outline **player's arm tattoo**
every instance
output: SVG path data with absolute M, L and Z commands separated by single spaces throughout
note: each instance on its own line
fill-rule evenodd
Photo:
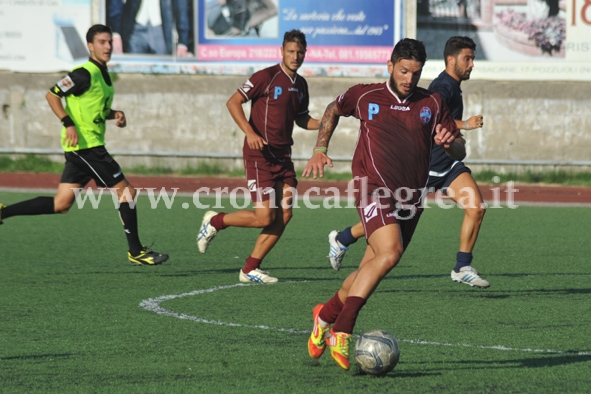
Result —
M 318 137 L 317 142 L 315 148 L 327 148 L 332 135 L 338 124 L 340 117 L 335 100 L 328 105 L 320 122 Z

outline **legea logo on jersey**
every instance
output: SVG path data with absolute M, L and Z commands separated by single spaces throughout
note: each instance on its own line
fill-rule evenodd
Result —
M 368 108 L 368 120 L 373 120 L 373 115 L 377 115 L 379 112 L 379 105 L 374 103 L 369 103 Z
M 410 111 L 410 107 L 406 106 L 396 105 L 391 105 L 390 109 L 394 110 L 405 111 Z
M 256 185 L 256 180 L 247 180 L 248 191 L 249 190 L 251 192 L 256 191 L 257 186 Z
M 277 99 L 282 93 L 282 88 L 280 86 L 276 86 L 274 89 L 274 99 Z
M 432 117 L 431 110 L 429 107 L 422 107 L 420 111 L 420 118 L 423 123 L 424 124 L 428 124 Z
M 378 203 L 374 202 L 373 203 L 369 205 L 363 209 L 364 215 L 364 220 L 367 222 L 371 219 L 377 216 L 377 204 Z

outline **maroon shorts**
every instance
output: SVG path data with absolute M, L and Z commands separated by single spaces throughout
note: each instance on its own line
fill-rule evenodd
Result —
M 364 227 L 366 239 L 369 239 L 373 232 L 380 228 L 390 224 L 398 224 L 400 228 L 404 251 L 410 243 L 423 209 L 413 205 L 409 206 L 397 201 L 393 196 L 384 195 L 384 193 L 374 193 L 378 186 L 368 185 L 367 195 L 363 196 L 357 194 L 356 199 L 356 206 L 360 217 Z M 356 185 L 358 191 L 360 185 Z
M 253 202 L 260 202 L 269 200 L 273 190 L 277 182 L 282 182 L 294 188 L 298 186 L 294 166 L 291 160 L 287 159 L 283 162 L 263 160 L 244 160 L 244 164 L 248 188 Z

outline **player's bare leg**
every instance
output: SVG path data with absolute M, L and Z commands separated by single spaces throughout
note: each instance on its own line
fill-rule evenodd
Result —
M 274 246 L 282 235 L 285 228 L 292 216 L 292 212 L 293 188 L 282 182 L 277 182 L 274 186 L 273 197 L 275 198 L 255 203 L 255 210 L 242 210 L 225 214 L 222 216 L 223 228 L 232 226 L 236 227 L 255 228 L 261 228 L 263 229 L 257 239 L 251 255 L 247 258 L 244 268 L 240 271 L 239 280 L 243 282 L 277 283 L 277 278 L 270 277 L 268 272 L 259 269 L 263 259 Z
M 380 228 L 373 232 L 368 241 L 369 245 L 358 269 L 347 277 L 338 293 L 338 297 L 343 305 L 326 341 L 332 357 L 339 366 L 345 370 L 349 370 L 349 350 L 351 337 L 357 314 L 385 276 L 399 261 L 403 253 L 403 244 L 399 224 L 391 224 Z
M 293 188 L 283 183 L 279 183 L 275 185 L 276 195 L 276 205 L 274 219 L 270 224 L 263 229 L 256 242 L 251 256 L 262 260 L 274 246 L 280 238 L 292 216 Z
M 352 235 L 356 238 L 358 239 L 364 236 L 365 234 L 365 230 L 362 222 L 358 222 L 358 223 L 353 226 L 352 225 L 351 231 Z
M 490 283 L 480 277 L 476 270 L 471 267 L 472 252 L 477 239 L 486 209 L 484 203 L 481 193 L 476 183 L 469 172 L 464 172 L 452 181 L 448 189 L 448 196 L 462 208 L 463 208 L 465 213 L 460 232 L 460 241 L 458 259 L 456 266 L 451 275 L 453 280 L 473 286 L 482 287 L 489 287 Z
M 380 228 L 373 232 L 368 242 L 368 246 L 358 269 L 351 273 L 345 280 L 339 291 L 339 298 L 344 302 L 346 298 L 352 296 L 367 299 L 371 295 L 382 279 L 399 261 L 403 253 L 403 246 L 399 224 L 391 224 Z
M 457 203 L 460 207 L 464 209 L 465 214 L 460 233 L 460 244 L 459 251 L 464 252 L 471 253 L 475 245 L 484 215 L 486 210 L 484 206 L 484 202 L 480 191 L 476 183 L 469 172 L 464 172 L 457 177 L 450 185 L 448 189 L 448 194 L 453 201 Z

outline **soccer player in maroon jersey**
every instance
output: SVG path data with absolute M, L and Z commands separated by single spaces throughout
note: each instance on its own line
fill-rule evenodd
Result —
M 358 268 L 347 277 L 335 295 L 324 304 L 317 305 L 313 311 L 314 326 L 308 344 L 310 357 L 319 358 L 328 346 L 332 357 L 342 369 L 349 370 L 349 347 L 354 326 L 359 312 L 386 274 L 398 263 L 410 241 L 422 211 L 421 200 L 428 181 L 430 153 L 434 144 L 441 145 L 447 150 L 452 151 L 455 137 L 459 132 L 447 107 L 439 96 L 417 86 L 426 58 L 425 48 L 422 42 L 406 38 L 397 43 L 388 62 L 389 82 L 355 85 L 328 105 L 322 118 L 317 143 L 312 157 L 303 172 L 304 177 L 323 175 L 325 165 L 332 166 L 332 161 L 326 154 L 330 139 L 341 116 L 353 116 L 360 120 L 359 138 L 354 153 L 352 168 L 355 185 L 356 207 L 363 223 L 368 244 L 365 254 Z
M 279 280 L 260 268 L 263 259 L 278 241 L 292 216 L 292 201 L 297 181 L 293 163 L 291 159 L 292 134 L 294 123 L 305 129 L 318 130 L 319 120 L 312 118 L 308 111 L 309 100 L 308 85 L 304 78 L 297 73 L 304 61 L 307 45 L 305 35 L 297 29 L 285 33 L 281 51 L 282 59 L 281 63 L 257 72 L 250 77 L 227 102 L 228 109 L 235 122 L 245 134 L 243 153 L 247 183 L 254 205 L 254 210 L 241 210 L 230 213 L 220 213 L 209 211 L 205 213 L 197 240 L 199 251 L 205 253 L 209 244 L 218 232 L 228 227 L 262 228 L 253 250 L 239 274 L 239 282 L 274 283 Z M 250 119 L 246 118 L 242 105 L 250 99 L 252 103 Z
M 452 280 L 481 288 L 488 288 L 491 284 L 481 277 L 472 265 L 472 253 L 485 212 L 485 205 L 479 188 L 471 175 L 471 171 L 462 161 L 466 155 L 465 143 L 460 133 L 453 145 L 458 147 L 457 157 L 450 157 L 442 146 L 434 146 L 431 156 L 428 186 L 429 193 L 440 190 L 466 211 L 461 225 L 459 250 L 456 255 L 456 263 L 451 273 Z M 458 129 L 472 130 L 483 126 L 483 116 L 478 114 L 463 121 L 463 101 L 460 86 L 461 82 L 469 79 L 474 63 L 476 44 L 470 37 L 454 36 L 447 40 L 443 53 L 446 67 L 429 85 L 428 90 L 438 93 L 447 104 Z M 330 247 L 328 257 L 333 268 L 338 271 L 348 247 L 364 235 L 363 223 L 359 222 L 353 226 L 345 228 L 342 232 L 334 230 L 330 233 L 328 239 Z

